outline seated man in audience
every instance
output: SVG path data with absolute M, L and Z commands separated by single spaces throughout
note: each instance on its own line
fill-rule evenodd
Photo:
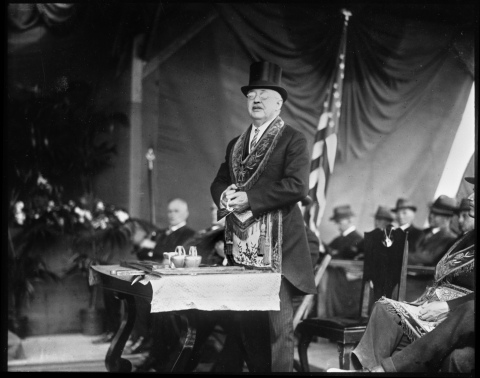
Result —
M 194 237 L 185 242 L 187 252 L 190 246 L 196 246 L 198 255 L 202 257 L 201 265 L 218 266 L 226 266 L 228 262 L 224 252 L 224 228 L 225 218 L 223 218 L 219 221 L 217 221 L 217 212 L 218 208 L 214 202 L 212 202 L 210 210 L 211 210 L 211 225 L 208 227 L 197 232 Z
M 460 233 L 459 239 L 465 234 L 473 229 L 475 225 L 474 218 L 469 216 L 470 208 L 470 202 L 467 198 L 463 198 L 461 201 L 456 213 L 458 217 L 458 226 Z
M 358 315 L 360 301 L 362 269 L 354 268 L 345 268 L 328 266 L 326 274 L 326 283 L 324 311 L 319 313 L 319 315 L 331 317 L 331 316 L 354 317 Z M 327 252 L 331 254 L 333 259 L 348 259 L 352 260 L 361 258 L 361 253 L 360 249 L 363 238 L 356 230 L 353 220 L 354 214 L 349 205 L 345 205 L 334 208 L 334 215 L 329 219 L 336 223 L 341 234 L 327 245 Z
M 383 297 L 376 303 L 369 320 L 366 330 L 359 343 L 352 353 L 352 365 L 357 371 L 368 372 L 429 372 L 472 373 L 474 369 L 475 347 L 475 252 L 476 232 L 472 229 L 450 248 L 437 264 L 434 284 L 425 289 L 424 293 L 411 304 L 396 301 Z M 469 195 L 470 205 L 469 215 L 475 217 L 475 193 Z M 465 180 L 474 185 L 475 177 L 466 177 Z M 345 370 L 331 368 L 327 372 L 341 372 Z M 407 312 L 408 305 L 412 309 Z
M 389 208 L 385 206 L 379 206 L 376 213 L 374 215 L 374 229 L 378 228 L 384 230 L 390 225 L 392 224 L 393 220 L 393 215 Z M 359 255 L 356 257 L 359 259 L 363 259 L 364 255 L 364 239 L 358 244 Z
M 124 354 L 130 354 L 147 353 L 148 355 L 144 363 L 137 368 L 140 371 L 147 371 L 157 363 L 157 355 L 168 353 L 168 340 L 173 337 L 170 322 L 170 314 L 166 313 L 150 314 L 150 304 L 145 301 L 139 300 L 137 303 L 137 314 L 133 332 L 138 339 L 130 346 L 125 348 Z M 154 240 L 147 239 L 142 243 L 142 247 L 137 254 L 138 260 L 149 260 L 163 263 L 163 252 L 170 252 L 174 251 L 176 246 L 182 245 L 195 234 L 194 230 L 187 226 L 187 221 L 189 214 L 187 201 L 180 198 L 176 198 L 169 201 L 167 207 L 169 227 L 160 231 L 154 235 Z
M 412 264 L 430 266 L 435 266 L 448 249 L 453 243 L 457 237 L 450 229 L 450 222 L 457 208 L 455 199 L 441 194 L 430 207 L 428 219 L 430 227 L 422 231 L 422 234 L 415 246 L 415 251 L 408 256 L 408 263 Z
M 334 208 L 334 215 L 329 219 L 335 222 L 340 232 L 340 235 L 332 240 L 328 246 L 328 250 L 334 259 L 354 259 L 358 254 L 358 244 L 364 238 L 356 231 L 356 227 L 353 221 L 354 214 L 349 205 L 344 205 Z
M 408 264 L 413 265 L 435 266 L 451 245 L 453 244 L 457 237 L 450 229 L 450 222 L 457 207 L 455 199 L 442 195 L 441 194 L 430 207 L 428 219 L 430 227 L 423 230 L 419 239 L 415 245 L 413 251 L 409 252 L 408 260 Z M 412 300 L 418 297 L 423 291 L 425 287 L 433 278 L 433 274 L 420 274 L 408 273 L 406 300 Z
M 374 216 L 374 226 L 375 230 L 377 228 L 384 229 L 393 222 L 393 215 L 391 211 L 385 206 L 379 206 Z
M 419 239 L 422 233 L 422 230 L 414 226 L 413 222 L 417 211 L 417 207 L 407 199 L 403 198 L 399 198 L 396 203 L 396 207 L 391 210 L 395 213 L 395 219 L 398 224 L 399 228 L 408 233 L 409 252 L 413 252 L 415 250 L 415 246 Z

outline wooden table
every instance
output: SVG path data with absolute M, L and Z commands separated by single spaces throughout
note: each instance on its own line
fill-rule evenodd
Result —
M 107 352 L 105 360 L 106 367 L 109 372 L 129 372 L 133 369 L 131 362 L 121 356 L 134 324 L 136 313 L 136 298 L 151 303 L 155 296 L 155 290 L 152 280 L 146 284 L 139 282 L 132 284 L 136 276 L 119 276 L 109 273 L 113 270 L 126 268 L 113 266 L 95 266 L 91 271 L 90 284 L 101 284 L 104 289 L 114 291 L 117 297 L 122 303 L 124 309 L 121 324 Z M 165 361 L 166 371 L 178 372 L 185 370 L 195 344 L 197 324 L 196 316 L 197 312 L 186 310 L 175 311 L 181 322 L 179 342 Z M 250 274 L 250 280 L 240 280 L 248 285 L 248 281 L 266 279 L 272 281 L 273 275 L 278 275 L 278 283 L 280 283 L 280 274 L 276 273 L 254 272 L 248 270 L 245 274 Z M 258 300 L 251 309 L 246 300 L 245 308 L 237 307 L 236 310 L 270 310 L 276 308 L 268 308 Z M 190 280 L 194 286 L 195 281 L 199 282 L 199 276 L 191 276 Z M 225 274 L 213 274 L 219 280 L 226 279 Z M 279 307 L 278 291 L 276 297 L 272 296 L 270 303 L 278 299 Z M 234 275 L 228 274 L 229 279 Z M 164 280 L 169 278 L 158 278 Z

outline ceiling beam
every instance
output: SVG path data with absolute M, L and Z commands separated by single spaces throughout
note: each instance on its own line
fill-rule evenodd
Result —
M 149 75 L 157 69 L 158 67 L 175 53 L 195 36 L 203 29 L 218 17 L 218 12 L 213 8 L 208 14 L 201 19 L 195 23 L 181 35 L 163 49 L 151 59 L 146 63 L 143 72 L 143 79 Z

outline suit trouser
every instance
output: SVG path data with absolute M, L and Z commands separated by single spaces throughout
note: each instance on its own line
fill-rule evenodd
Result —
M 236 354 L 241 353 L 241 357 L 246 361 L 249 372 L 293 372 L 294 350 L 293 305 L 294 288 L 286 279 L 282 277 L 279 296 L 280 302 L 280 311 L 271 311 L 267 313 L 260 311 L 253 311 L 233 312 L 234 321 L 237 325 L 227 337 L 222 354 L 229 357 L 233 363 L 220 363 L 219 365 L 238 367 L 237 359 L 232 357 Z
M 468 370 L 469 373 L 474 366 L 474 359 L 475 331 L 475 308 L 474 301 L 472 300 L 459 306 L 449 313 L 446 319 L 433 330 L 381 363 L 386 371 L 411 372 L 438 371 L 441 366 L 443 371 L 446 369 L 451 369 L 455 372 Z
M 269 311 L 270 329 L 270 337 L 272 361 L 271 372 L 293 372 L 294 354 L 294 345 L 293 312 L 293 308 L 294 286 L 282 276 L 279 296 L 280 298 L 280 311 Z
M 471 373 L 475 368 L 475 348 L 471 346 L 466 346 L 466 347 L 459 349 L 454 350 L 443 360 L 440 372 L 457 373 Z
M 471 300 L 453 310 L 442 323 L 433 330 L 412 343 L 408 339 L 403 333 L 398 315 L 389 312 L 384 304 L 377 303 L 373 309 L 367 329 L 359 344 L 352 353 L 352 362 L 355 368 L 365 367 L 370 368 L 380 365 L 388 372 L 420 372 L 439 371 L 442 362 L 454 364 L 460 365 L 459 358 L 466 357 L 465 364 L 469 364 L 469 350 L 461 352 L 456 350 L 474 345 L 474 304 Z M 454 354 L 449 356 L 454 350 Z M 448 357 L 447 361 L 443 361 Z

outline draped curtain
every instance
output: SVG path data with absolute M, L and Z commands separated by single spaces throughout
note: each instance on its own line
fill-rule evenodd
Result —
M 350 204 L 357 215 L 357 226 L 362 231 L 369 231 L 373 226 L 373 214 L 379 204 L 394 207 L 397 197 L 410 197 L 419 207 L 416 223 L 421 226 L 424 222 L 450 148 L 461 119 L 473 80 L 473 26 L 464 20 L 457 23 L 437 17 L 416 17 L 399 6 L 385 7 L 363 6 L 353 9 L 348 30 L 344 93 L 340 123 L 337 161 L 327 196 L 327 207 L 321 228 L 322 236 L 327 243 L 337 232 L 328 220 L 334 206 Z M 245 130 L 249 123 L 244 98 L 239 88 L 247 83 L 250 62 L 269 59 L 283 67 L 283 82 L 290 95 L 281 114 L 285 120 L 308 136 L 310 152 L 323 99 L 335 61 L 343 20 L 339 7 L 318 7 L 299 4 L 251 4 L 227 3 L 215 5 L 220 17 L 144 80 L 144 99 L 152 97 L 144 106 L 146 147 L 153 142 L 160 155 L 157 184 L 160 196 L 156 207 L 164 208 L 167 197 L 183 192 L 196 211 L 191 211 L 193 225 L 205 225 L 210 203 L 209 186 L 224 155 L 224 150 L 228 141 Z M 159 223 L 165 222 L 161 209 Z

